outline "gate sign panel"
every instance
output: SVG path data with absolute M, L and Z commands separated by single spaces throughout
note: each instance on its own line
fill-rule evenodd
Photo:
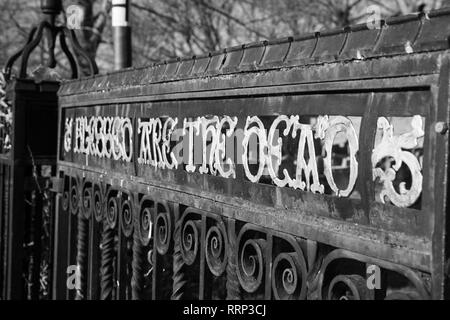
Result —
M 184 118 L 181 122 L 177 117 L 136 119 L 125 117 L 104 117 L 100 116 L 65 118 L 64 143 L 64 152 L 114 160 L 129 163 L 135 161 L 139 164 L 161 169 L 178 169 L 178 165 L 183 165 L 183 160 L 176 156 L 171 145 L 172 141 L 179 143 L 182 154 L 186 153 L 187 163 L 183 167 L 186 172 L 205 174 L 226 178 L 236 178 L 236 164 L 243 165 L 245 178 L 257 184 L 265 172 L 273 184 L 279 187 L 286 187 L 324 194 L 324 185 L 320 183 L 315 146 L 315 141 L 319 140 L 322 152 L 323 170 L 320 174 L 325 177 L 327 185 L 335 196 L 348 197 L 354 189 L 358 174 L 358 164 L 356 157 L 358 150 L 358 136 L 351 120 L 343 116 L 321 116 L 310 118 L 315 124 L 304 124 L 299 122 L 299 116 L 290 116 L 282 115 L 276 117 L 267 129 L 261 119 L 256 116 L 247 116 L 240 145 L 235 146 L 231 143 L 226 149 L 226 138 L 236 138 L 238 118 L 226 116 L 198 117 L 194 120 Z M 424 136 L 422 117 L 416 114 L 411 120 L 412 130 L 396 137 L 393 133 L 393 127 L 385 117 L 379 118 L 377 128 L 383 130 L 382 139 L 373 149 L 372 162 L 374 179 L 379 178 L 383 185 L 379 199 L 384 203 L 386 198 L 396 206 L 407 207 L 416 203 L 422 191 L 422 179 L 421 166 L 414 154 L 409 151 L 402 151 L 402 148 L 413 149 L 418 147 L 417 139 Z M 343 160 L 348 163 L 341 168 L 348 170 L 348 184 L 340 190 L 333 175 L 333 148 L 336 137 L 339 133 L 343 134 L 348 150 Z M 283 137 L 289 143 L 299 135 L 296 153 L 287 165 L 296 168 L 292 178 L 287 169 L 280 170 L 283 158 Z M 413 181 L 409 190 L 405 189 L 406 181 L 400 181 L 401 190 L 397 192 L 394 187 L 393 182 L 404 161 Z M 137 122 L 138 142 L 137 159 L 134 159 L 133 122 Z M 381 168 L 376 165 L 385 158 L 391 158 L 395 163 L 394 168 Z M 251 153 L 257 155 L 255 174 L 250 168 L 252 160 L 248 158 Z M 234 160 L 229 155 L 235 148 L 239 148 L 238 153 L 243 156 Z M 177 141 L 173 134 L 178 128 L 181 132 L 182 140 Z M 201 155 L 201 162 L 195 164 L 196 152 Z M 194 143 L 194 135 L 199 137 L 198 145 Z M 253 136 L 256 143 L 249 143 Z M 282 172 L 282 180 L 277 172 Z M 178 122 L 183 124 L 177 128 Z M 183 145 L 189 146 L 182 150 Z M 283 130 L 278 129 L 283 124 Z
M 197 260 L 209 266 L 212 277 L 222 277 L 234 258 L 241 292 L 259 297 L 302 298 L 315 296 L 305 287 L 290 291 L 287 277 L 278 287 L 278 267 L 290 262 L 296 269 L 311 273 L 318 264 L 317 286 L 319 298 L 334 298 L 339 281 L 361 282 L 355 278 L 345 280 L 328 274 L 326 268 L 343 258 L 374 265 L 407 278 L 417 295 L 424 297 L 439 296 L 443 293 L 442 278 L 445 202 L 445 185 L 448 139 L 444 124 L 448 122 L 448 31 L 448 11 L 429 13 L 426 19 L 419 15 L 390 19 L 380 30 L 359 26 L 345 30 L 247 45 L 193 58 L 175 60 L 139 69 L 131 69 L 64 83 L 60 90 L 59 171 L 62 182 L 62 212 L 88 212 L 91 205 L 98 221 L 122 227 L 127 237 L 137 231 L 145 245 L 155 246 L 161 259 L 171 251 L 180 248 L 184 263 L 194 266 Z M 209 274 L 200 270 L 198 299 L 214 295 L 203 286 Z M 298 271 L 298 283 L 306 282 L 306 274 Z M 157 296 L 158 280 L 154 280 L 153 294 Z M 178 290 L 159 297 L 179 296 Z M 249 267 L 259 261 L 261 269 Z M 284 253 L 285 245 L 293 250 Z

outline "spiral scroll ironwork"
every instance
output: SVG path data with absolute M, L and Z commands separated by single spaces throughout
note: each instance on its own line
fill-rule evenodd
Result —
M 154 215 L 154 206 L 153 202 L 147 201 L 143 201 L 140 206 L 140 209 L 136 218 L 136 223 L 135 230 L 139 236 L 140 239 L 143 245 L 146 246 L 150 243 L 151 238 L 152 218 Z
M 115 197 L 110 197 L 108 200 L 106 211 L 106 221 L 112 230 L 116 227 L 119 213 L 119 208 L 118 199 Z
M 127 199 L 122 202 L 120 218 L 121 218 L 121 226 L 123 234 L 127 237 L 130 237 L 133 231 L 134 224 L 133 223 L 133 209 L 132 202 L 128 199 Z
M 91 215 L 93 208 L 93 204 L 92 206 L 93 201 L 92 198 L 93 194 L 92 191 L 92 187 L 90 183 L 84 183 L 82 192 L 81 197 L 82 212 L 85 218 L 85 219 L 89 219 Z
M 355 274 L 353 275 L 339 275 L 333 278 L 329 286 L 328 293 L 328 300 L 369 300 L 371 297 L 371 293 L 367 286 L 365 278 L 360 275 Z
M 103 218 L 104 206 L 103 194 L 100 186 L 98 185 L 94 185 L 93 202 L 93 209 L 95 220 L 98 222 L 102 222 Z
M 239 259 L 238 264 L 238 268 L 237 272 L 240 283 L 243 289 L 249 293 L 253 293 L 257 291 L 260 286 L 261 286 L 264 272 L 264 252 L 266 245 L 266 241 L 263 239 L 248 239 L 240 249 L 238 255 Z
M 206 235 L 205 248 L 205 254 L 207 263 L 210 270 L 213 275 L 217 276 L 221 276 L 225 270 L 227 264 L 228 252 L 228 247 L 227 249 L 228 241 L 226 231 L 223 224 L 219 224 L 211 227 L 208 231 Z
M 306 263 L 303 256 L 294 252 L 286 253 L 284 252 L 277 255 L 273 263 L 272 272 L 272 287 L 274 295 L 277 300 L 290 300 L 305 299 L 307 291 L 306 284 L 307 272 Z
M 193 265 L 198 255 L 199 241 L 199 231 L 201 227 L 201 222 L 197 220 L 187 220 L 183 225 L 181 236 L 181 254 L 186 265 Z
M 155 227 L 155 244 L 157 252 L 161 255 L 165 255 L 168 251 L 170 246 L 172 234 L 172 223 L 170 213 L 167 209 L 162 212 L 159 212 L 156 218 Z
M 70 193 L 70 207 L 71 213 L 75 215 L 78 213 L 79 205 L 79 194 L 78 185 L 75 183 L 76 184 L 72 185 Z

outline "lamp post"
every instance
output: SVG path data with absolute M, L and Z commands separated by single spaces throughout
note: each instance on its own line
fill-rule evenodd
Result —
M 129 0 L 112 0 L 112 24 L 113 30 L 114 52 L 114 69 L 118 70 L 132 66 L 131 41 L 131 28 L 129 25 Z

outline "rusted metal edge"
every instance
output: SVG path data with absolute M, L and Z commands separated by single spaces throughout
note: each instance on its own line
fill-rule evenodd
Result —
M 384 22 L 380 23 L 381 30 L 369 30 L 368 26 L 360 25 L 303 36 L 296 38 L 286 38 L 278 40 L 253 43 L 234 47 L 207 54 L 210 59 L 222 55 L 217 68 L 194 72 L 192 67 L 188 72 L 177 72 L 181 64 L 189 60 L 195 65 L 196 60 L 205 58 L 206 54 L 198 57 L 192 57 L 183 59 L 179 58 L 141 68 L 130 68 L 102 75 L 64 82 L 59 92 L 60 96 L 89 91 L 100 91 L 109 90 L 123 86 L 138 86 L 153 83 L 184 80 L 196 77 L 217 76 L 242 72 L 261 71 L 281 68 L 334 63 L 355 60 L 368 60 L 385 56 L 406 55 L 413 53 L 445 50 L 449 49 L 448 37 L 450 33 L 450 29 L 441 27 L 445 24 L 450 25 L 450 12 L 447 8 L 422 14 L 413 14 L 401 17 L 391 18 Z M 279 51 L 278 63 L 274 65 L 262 58 L 256 63 L 249 64 L 242 58 L 250 51 L 259 47 L 264 49 L 268 46 L 281 46 L 291 43 L 309 41 L 311 36 L 316 37 L 318 42 L 311 51 L 304 51 L 307 56 L 300 56 L 294 61 L 286 61 L 287 54 L 282 50 Z M 377 41 L 366 43 L 352 40 L 372 31 L 377 34 Z M 334 48 L 339 48 L 332 52 L 328 52 L 327 44 L 321 44 L 323 39 L 327 43 L 332 43 Z M 409 35 L 405 35 L 405 30 L 416 30 Z M 346 47 L 349 42 L 355 46 L 350 49 Z M 432 41 L 427 41 L 428 34 L 433 36 Z M 233 60 L 233 66 L 227 64 Z M 294 50 L 294 46 L 290 46 L 290 50 Z M 166 70 L 160 71 L 162 66 Z M 236 55 L 236 60 L 231 58 Z M 87 83 L 92 86 L 83 85 Z M 168 69 L 173 71 L 168 73 Z
M 151 102 L 183 99 L 216 98 L 223 98 L 250 95 L 255 96 L 260 95 L 323 92 L 330 91 L 366 89 L 378 89 L 423 88 L 437 82 L 437 74 L 400 77 L 394 77 L 387 79 L 370 79 L 364 80 L 363 86 L 361 80 L 354 80 L 330 82 L 289 84 L 281 85 L 262 86 L 246 88 L 245 87 L 233 86 L 217 89 L 213 88 L 206 90 L 201 90 L 195 86 L 191 87 L 179 87 L 174 84 L 167 87 L 165 91 L 155 90 L 149 90 L 127 93 L 121 90 L 120 95 L 116 96 L 108 92 L 101 93 L 97 92 L 90 92 L 78 95 L 68 96 L 64 96 L 60 98 L 60 106 L 64 108 L 107 104 L 114 100 L 114 103 L 132 103 Z M 241 80 L 245 82 L 246 78 Z

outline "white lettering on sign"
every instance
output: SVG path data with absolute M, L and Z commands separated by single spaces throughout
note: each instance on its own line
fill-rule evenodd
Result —
M 176 118 L 174 119 L 169 117 L 164 123 L 162 131 L 162 148 L 163 168 L 169 169 L 178 168 L 178 162 L 176 156 L 170 150 L 170 146 L 172 134 L 178 123 L 178 119 Z
M 76 153 L 117 160 L 128 162 L 132 161 L 133 151 L 133 126 L 130 118 L 116 117 L 92 117 L 88 118 L 84 116 L 75 118 L 75 141 L 73 151 Z M 64 151 L 69 152 L 71 148 L 71 142 L 73 118 L 66 118 L 65 124 L 64 143 Z
M 258 183 L 262 177 L 269 177 L 277 187 L 288 187 L 323 194 L 325 178 L 334 195 L 348 198 L 354 189 L 358 173 L 358 163 L 356 157 L 358 149 L 358 137 L 350 119 L 342 116 L 333 117 L 319 116 L 309 124 L 301 123 L 298 116 L 278 115 L 270 123 L 257 116 L 248 116 L 243 127 L 238 128 L 238 117 L 214 116 L 179 119 L 175 117 L 147 118 L 139 118 L 96 116 L 87 117 L 83 116 L 65 118 L 63 145 L 64 151 L 117 161 L 132 162 L 135 155 L 138 165 L 150 166 L 156 169 L 177 169 L 185 158 L 184 171 L 215 175 L 225 178 L 236 178 L 236 164 L 242 164 L 245 176 L 250 182 Z M 344 188 L 337 186 L 332 168 L 333 143 L 338 133 L 344 134 L 348 142 L 349 158 L 349 174 L 348 185 Z M 291 171 L 281 166 L 286 156 L 286 148 L 294 143 L 286 143 L 288 139 L 295 142 L 296 150 L 293 155 Z M 321 183 L 316 152 L 317 138 L 321 141 L 326 156 L 323 156 L 323 179 Z M 134 150 L 134 129 L 137 133 L 136 150 Z M 181 158 L 178 153 L 180 144 L 183 145 Z
M 285 168 L 283 171 L 284 178 L 282 179 L 278 178 L 278 173 L 276 169 L 281 165 L 282 159 L 282 138 L 278 137 L 275 144 L 274 143 L 279 124 L 283 122 L 285 123 L 286 127 L 283 132 L 283 136 L 288 136 L 289 133 L 294 126 L 295 123 L 298 122 L 299 117 L 297 116 L 294 117 L 278 116 L 272 124 L 268 134 L 268 140 L 267 138 L 268 147 L 267 164 L 269 173 L 275 185 L 280 187 L 284 187 L 287 185 L 292 185 L 292 180 L 289 175 L 289 174 Z
M 66 118 L 65 120 L 65 124 L 64 143 L 64 149 L 67 153 L 68 152 L 71 150 L 72 144 L 72 135 L 73 119 L 71 118 Z
M 236 178 L 235 166 L 231 158 L 226 157 L 226 137 L 231 138 L 235 130 L 238 120 L 236 116 L 232 118 L 228 116 L 224 116 L 220 121 L 217 126 L 216 134 L 217 138 L 216 137 L 217 142 L 215 146 L 216 146 L 214 153 L 215 167 L 221 176 L 225 178 Z M 224 165 L 225 165 L 229 168 L 225 169 Z M 224 131 L 225 130 L 225 133 L 221 133 Z M 227 127 L 228 129 L 224 129 Z
M 334 191 L 337 196 L 348 197 L 353 190 L 356 182 L 358 171 L 358 163 L 356 159 L 356 154 L 359 148 L 358 145 L 358 138 L 355 130 L 351 122 L 348 118 L 341 116 L 335 117 L 330 122 L 328 116 L 318 117 L 316 136 L 325 142 L 324 147 L 326 152 L 326 156 L 324 159 L 324 173 L 331 189 Z M 343 132 L 347 139 L 349 147 L 350 169 L 350 175 L 348 185 L 345 190 L 340 190 L 337 186 L 332 173 L 332 149 L 334 140 L 339 132 Z
M 382 203 L 388 200 L 398 207 L 408 207 L 414 204 L 420 197 L 422 190 L 422 183 L 423 179 L 422 172 L 422 167 L 416 156 L 413 153 L 414 148 L 418 148 L 418 139 L 423 137 L 425 133 L 423 120 L 421 116 L 417 115 L 411 119 L 411 130 L 398 136 L 394 134 L 394 128 L 387 118 L 383 117 L 378 118 L 377 124 L 377 128 L 382 131 L 382 138 L 378 145 L 374 148 L 372 153 L 373 179 L 381 182 L 383 187 L 379 196 Z M 398 190 L 393 186 L 398 174 L 401 170 L 402 166 L 406 167 L 411 176 L 410 185 L 408 190 L 405 180 L 399 183 Z M 380 167 L 376 165 L 386 158 L 392 160 Z
M 184 119 L 183 126 L 183 135 L 188 137 L 187 144 L 188 142 L 188 147 L 187 151 L 188 155 L 188 162 L 186 166 L 186 171 L 189 172 L 195 172 L 196 168 L 194 164 L 194 128 L 197 135 L 200 133 L 200 121 L 198 117 L 197 120 L 191 121 Z
M 320 193 L 324 193 L 324 187 L 320 184 L 317 167 L 316 154 L 312 129 L 312 125 L 300 124 L 297 120 L 294 124 L 294 130 L 292 136 L 295 138 L 299 129 L 300 131 L 300 136 L 298 146 L 296 174 L 296 179 L 291 182 L 290 186 L 294 188 L 298 188 L 301 190 L 305 190 Z M 305 159 L 305 152 L 306 146 L 308 151 L 308 160 Z M 301 179 L 304 174 L 306 182 Z M 313 183 L 311 184 L 310 182 L 312 177 Z
M 256 115 L 252 117 L 248 117 L 246 123 L 244 130 L 244 134 L 243 147 L 244 151 L 242 157 L 242 161 L 244 168 L 246 176 L 251 182 L 255 183 L 259 181 L 263 173 L 266 163 L 266 157 L 267 159 L 266 150 L 267 144 L 266 131 L 262 122 Z M 258 149 L 257 153 L 258 163 L 257 161 L 258 168 L 256 174 L 254 174 L 250 171 L 249 162 L 249 142 L 252 135 L 256 136 L 258 140 Z

